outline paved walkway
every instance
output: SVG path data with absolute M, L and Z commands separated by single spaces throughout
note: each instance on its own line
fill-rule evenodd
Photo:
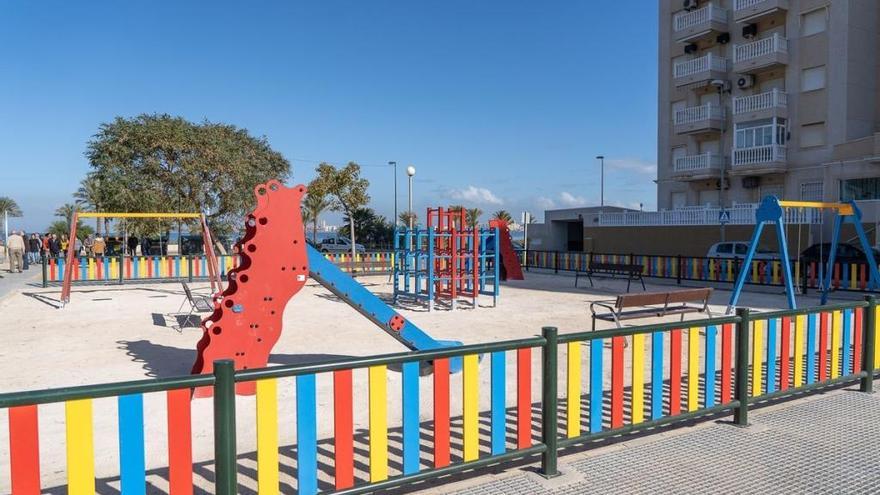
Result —
M 41 264 L 30 265 L 29 269 L 19 273 L 9 273 L 8 268 L 8 262 L 0 262 L 0 300 L 14 291 L 25 289 L 31 289 L 37 286 L 31 284 L 41 284 Z
M 459 495 L 518 494 L 529 495 L 669 493 L 766 493 L 855 494 L 880 492 L 880 394 L 863 394 L 854 387 L 810 396 L 751 412 L 749 428 L 738 428 L 725 421 L 710 422 L 559 458 L 563 476 L 548 481 L 541 478 L 529 467 L 425 490 L 424 493 L 455 493 Z

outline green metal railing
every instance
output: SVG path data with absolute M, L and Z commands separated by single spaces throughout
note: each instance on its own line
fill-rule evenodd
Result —
M 815 308 L 757 313 L 741 308 L 732 316 L 559 335 L 555 327 L 544 327 L 538 337 L 426 351 L 341 359 L 326 362 L 234 371 L 232 360 L 215 361 L 213 374 L 126 382 L 0 394 L 0 408 L 20 408 L 43 404 L 206 387 L 213 388 L 215 493 L 234 494 L 238 489 L 237 469 L 235 388 L 236 384 L 394 365 L 424 365 L 452 359 L 466 359 L 528 349 L 541 349 L 541 383 L 540 442 L 510 450 L 430 468 L 337 489 L 337 493 L 351 494 L 380 491 L 401 485 L 540 455 L 540 473 L 547 477 L 556 476 L 559 450 L 605 438 L 707 416 L 732 413 L 736 425 L 747 426 L 750 408 L 768 400 L 845 383 L 860 382 L 860 390 L 871 393 L 875 370 L 877 302 L 872 296 L 861 301 Z M 844 314 L 843 322 L 850 322 L 851 343 L 839 346 L 842 353 L 860 351 L 860 367 L 840 365 L 841 375 L 755 394 L 754 384 L 765 370 L 769 379 L 777 379 L 768 369 L 777 364 L 776 351 L 759 360 L 771 331 L 769 327 L 757 353 L 751 334 L 764 330 L 753 322 L 807 317 L 819 319 L 819 314 L 830 314 L 832 319 Z M 632 352 L 632 363 L 642 363 L 642 372 L 631 377 L 630 420 L 625 423 L 623 396 L 624 352 Z M 589 401 L 583 401 L 585 387 L 580 386 L 580 348 L 590 348 Z M 560 354 L 566 359 L 564 420 L 560 420 Z M 642 378 L 647 338 L 651 338 L 651 380 Z M 611 341 L 611 367 L 605 367 L 605 343 Z M 610 404 L 611 420 L 606 422 L 605 406 Z M 687 383 L 682 367 L 687 356 Z M 650 399 L 650 407 L 643 407 L 642 399 Z M 793 357 L 781 354 L 778 363 Z M 582 429 L 584 417 L 588 417 L 586 432 Z M 633 374 L 639 367 L 631 364 L 629 373 Z M 861 326 L 846 315 L 856 319 L 861 314 Z M 581 414 L 584 403 L 591 414 Z M 663 372 L 668 363 L 668 381 Z M 605 387 L 610 374 L 611 387 Z

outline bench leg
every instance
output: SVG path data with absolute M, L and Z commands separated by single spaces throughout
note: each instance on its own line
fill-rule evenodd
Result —
M 639 274 L 639 279 L 643 288 L 643 291 L 646 291 L 646 288 L 644 280 L 642 276 L 640 275 Z
M 576 272 L 575 278 L 575 282 L 574 287 L 576 288 L 578 287 L 579 273 Z
M 627 279 L 627 287 L 626 292 L 629 293 L 630 291 L 630 287 L 631 281 L 632 279 L 630 275 Z
M 588 273 L 587 275 L 590 282 L 591 289 L 593 286 L 594 288 L 593 278 L 592 280 L 591 274 Z

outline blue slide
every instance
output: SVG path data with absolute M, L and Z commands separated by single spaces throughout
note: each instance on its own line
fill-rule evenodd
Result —
M 391 307 L 350 276 L 342 271 L 309 244 L 307 251 L 310 276 L 319 283 L 411 350 L 428 350 L 460 346 L 462 342 L 436 340 L 412 323 L 401 316 Z M 452 358 L 450 362 L 450 372 L 456 372 L 461 370 L 461 358 Z

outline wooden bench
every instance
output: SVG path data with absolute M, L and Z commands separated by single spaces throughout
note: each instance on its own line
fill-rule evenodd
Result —
M 587 272 L 576 272 L 575 277 L 575 288 L 578 284 L 579 277 L 583 275 L 589 279 L 591 287 L 593 287 L 592 275 L 607 275 L 613 278 L 618 277 L 627 277 L 627 292 L 629 292 L 632 279 L 638 279 L 641 283 L 643 290 L 647 290 L 642 276 L 643 266 L 639 264 L 591 263 L 588 266 Z
M 596 320 L 611 321 L 620 329 L 622 321 L 635 319 L 673 315 L 681 315 L 681 320 L 688 313 L 707 313 L 710 318 L 712 316 L 708 304 L 713 288 L 696 288 L 656 292 L 649 292 L 634 294 L 622 294 L 617 296 L 616 300 L 595 301 L 590 304 L 590 310 L 592 314 L 592 327 L 595 331 Z

